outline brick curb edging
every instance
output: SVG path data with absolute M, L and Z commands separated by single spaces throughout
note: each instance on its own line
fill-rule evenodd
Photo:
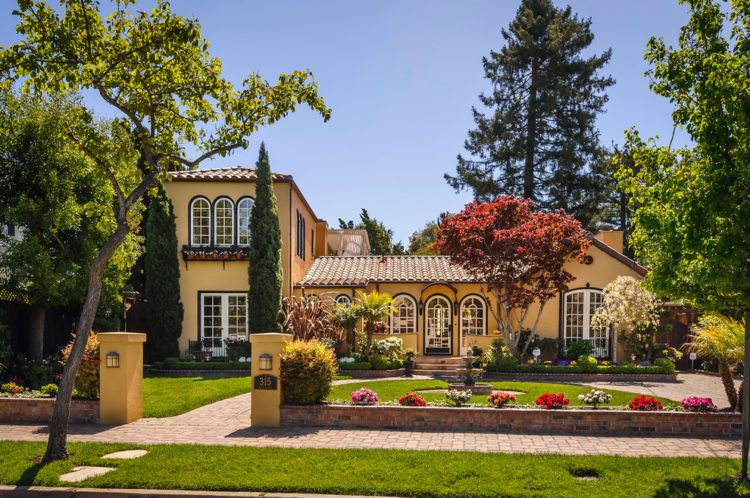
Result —
M 153 368 L 143 372 L 147 375 L 157 377 L 198 377 L 209 378 L 232 377 L 239 377 L 250 376 L 251 374 L 250 370 L 190 370 L 178 369 L 174 370 L 160 369 L 153 369 Z
M 482 372 L 482 379 L 489 380 L 515 380 L 542 381 L 546 382 L 555 381 L 580 382 L 611 382 L 615 381 L 630 382 L 677 382 L 677 373 L 667 374 L 606 374 L 594 373 L 590 374 L 582 373 L 536 373 L 514 372 Z
M 509 408 L 501 409 L 472 407 L 468 408 L 330 405 L 298 406 L 282 405 L 281 410 L 281 426 L 286 427 L 313 427 L 398 430 L 413 431 L 469 431 L 552 434 L 566 433 L 605 434 L 736 437 L 740 436 L 742 427 L 741 414 L 733 413 L 645 412 L 618 410 L 580 410 L 576 409 L 554 410 Z
M 362 379 L 373 378 L 400 377 L 405 375 L 405 371 L 404 367 L 399 369 L 383 370 L 344 370 L 340 369 L 337 375 L 350 376 L 354 378 L 364 378 Z
M 55 398 L 0 398 L 0 422 L 27 423 L 31 422 L 42 423 L 50 423 L 54 406 Z M 99 400 L 72 399 L 69 422 L 77 424 L 94 424 L 99 422 Z
M 216 498 L 346 498 L 372 498 L 356 495 L 337 495 L 306 493 L 298 493 L 235 491 L 170 490 L 149 489 L 85 488 L 35 486 L 18 486 L 0 485 L 0 497 L 6 496 L 36 498 L 96 498 L 100 497 L 115 498 L 165 498 L 194 496 Z

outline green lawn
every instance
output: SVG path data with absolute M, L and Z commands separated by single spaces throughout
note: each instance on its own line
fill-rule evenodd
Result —
M 458 452 L 379 450 L 339 450 L 183 445 L 142 446 L 119 444 L 73 443 L 69 445 L 71 459 L 46 465 L 35 463 L 43 453 L 44 443 L 0 442 L 3 463 L 0 467 L 0 483 L 10 485 L 61 485 L 57 477 L 78 465 L 95 465 L 118 467 L 114 472 L 82 482 L 79 487 L 239 490 L 378 495 L 456 497 L 535 496 L 581 497 L 606 496 L 610 497 L 657 496 L 661 498 L 693 496 L 721 497 L 750 496 L 747 489 L 737 484 L 734 477 L 739 471 L 739 461 L 720 458 L 636 458 L 601 456 L 586 457 Z M 134 460 L 103 460 L 98 458 L 108 452 L 132 448 L 149 449 L 147 456 Z M 575 478 L 573 474 L 598 476 L 597 480 L 586 481 Z
M 204 405 L 251 391 L 251 379 L 248 375 L 244 377 L 209 378 L 195 377 L 182 378 L 174 377 L 150 377 L 144 378 L 143 394 L 144 400 L 144 417 L 167 417 L 181 414 Z
M 397 401 L 401 395 L 413 391 L 447 388 L 447 382 L 440 380 L 414 380 L 410 381 L 383 381 L 371 382 L 363 381 L 359 383 L 334 386 L 327 399 L 349 401 L 351 392 L 365 386 L 375 391 L 382 401 Z M 517 391 L 524 393 L 516 395 L 518 405 L 534 405 L 536 399 L 544 392 L 563 393 L 570 398 L 571 406 L 579 406 L 583 405 L 576 396 L 589 392 L 591 388 L 566 384 L 530 382 L 504 381 L 500 382 L 490 382 L 495 390 Z M 626 406 L 637 394 L 626 392 L 606 389 L 604 391 L 614 396 L 609 406 Z M 443 393 L 419 393 L 429 402 L 445 400 Z M 486 396 L 472 396 L 471 403 L 488 405 Z M 677 405 L 677 402 L 657 397 L 664 404 Z

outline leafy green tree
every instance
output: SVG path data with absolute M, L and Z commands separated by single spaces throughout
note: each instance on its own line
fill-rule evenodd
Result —
M 447 212 L 442 212 L 437 221 L 429 221 L 423 228 L 412 233 L 409 239 L 408 254 L 413 255 L 434 255 L 439 254 L 435 245 L 437 238 L 437 232 L 439 227 L 443 220 L 451 215 Z
M 149 306 L 148 323 L 148 337 L 147 346 L 150 350 L 152 360 L 161 360 L 166 357 L 179 355 L 178 340 L 182 330 L 183 308 L 180 298 L 180 274 L 175 219 L 172 204 L 163 187 L 159 186 L 150 197 L 146 226 L 145 256 L 144 261 L 145 277 L 144 294 Z
M 5 248 L 0 254 L 0 286 L 25 292 L 30 301 L 30 319 L 28 328 L 29 350 L 35 362 L 42 362 L 45 318 L 48 308 L 77 305 L 83 300 L 88 274 L 87 268 L 96 254 L 97 247 L 106 240 L 115 222 L 113 212 L 101 207 L 112 204 L 114 197 L 108 181 L 88 158 L 76 147 L 67 142 L 67 133 L 73 123 L 81 120 L 77 99 L 58 95 L 37 102 L 8 90 L 0 93 L 0 224 L 14 225 L 23 237 L 18 239 L 0 236 L 0 242 Z M 102 297 L 94 325 L 107 325 L 115 318 L 119 318 L 122 300 L 121 293 L 139 251 L 136 236 L 132 233 L 114 254 L 104 272 Z M 135 167 L 121 171 L 123 175 L 136 176 Z
M 609 62 L 611 50 L 584 58 L 594 38 L 590 19 L 581 19 L 568 7 L 556 9 L 551 0 L 523 0 L 514 19 L 508 28 L 501 31 L 505 44 L 499 51 L 491 51 L 489 57 L 483 58 L 485 76 L 492 84 L 492 92 L 478 97 L 485 111 L 472 108 L 476 129 L 470 131 L 464 146 L 469 157 L 459 156 L 455 176 L 445 175 L 447 181 L 455 190 L 470 189 L 477 201 L 489 201 L 501 194 L 517 194 L 533 200 L 539 209 L 563 209 L 587 225 L 595 208 L 596 196 L 594 190 L 597 185 L 591 173 L 591 165 L 599 147 L 595 121 L 608 99 L 605 90 L 615 82 L 611 77 L 601 75 L 600 70 Z
M 638 257 L 650 270 L 646 282 L 659 294 L 689 302 L 700 310 L 723 312 L 728 315 L 745 314 L 746 357 L 750 357 L 750 198 L 750 120 L 749 116 L 750 90 L 747 69 L 750 58 L 750 3 L 738 0 L 728 2 L 692 0 L 688 2 L 690 19 L 681 29 L 677 46 L 668 46 L 662 38 L 651 38 L 645 56 L 652 67 L 649 73 L 652 91 L 669 99 L 675 106 L 672 115 L 675 126 L 686 130 L 695 146 L 674 150 L 653 140 L 643 141 L 635 130 L 627 133 L 627 147 L 632 153 L 632 166 L 624 161 L 618 174 L 635 210 L 632 242 Z M 750 376 L 745 376 L 743 391 L 743 424 L 742 477 L 746 480 L 750 442 Z
M 102 207 L 113 207 L 116 222 L 89 265 L 88 286 L 76 328 L 76 339 L 62 376 L 51 423 L 45 461 L 67 458 L 67 427 L 74 381 L 101 296 L 103 275 L 109 261 L 136 225 L 134 210 L 148 189 L 167 179 L 169 171 L 176 169 L 193 169 L 209 158 L 223 156 L 248 145 L 248 138 L 262 126 L 276 122 L 304 103 L 328 119 L 330 114 L 309 71 L 298 71 L 280 75 L 277 84 L 270 84 L 252 72 L 238 88 L 221 76 L 221 60 L 209 57 L 208 42 L 202 37 L 200 22 L 173 14 L 169 2 L 158 0 L 151 10 L 135 13 L 129 8 L 135 1 L 123 0 L 115 2 L 115 10 L 105 18 L 100 11 L 98 0 L 60 0 L 61 8 L 55 9 L 40 0 L 22 0 L 14 14 L 19 18 L 15 29 L 21 38 L 19 43 L 0 49 L 0 67 L 5 81 L 22 80 L 25 90 L 36 96 L 47 92 L 91 90 L 117 113 L 116 125 L 104 130 L 89 125 L 71 127 L 68 136 L 97 166 L 110 182 L 116 201 Z M 130 167 L 131 162 L 137 162 L 140 175 L 136 181 L 121 178 L 120 170 Z M 114 137 L 128 138 L 127 147 L 117 155 Z M 122 160 L 125 151 L 134 156 L 130 162 Z M 82 113 L 92 122 L 94 118 L 81 107 Z M 188 157 L 195 150 L 196 158 Z
M 360 221 L 356 225 L 353 220 L 346 221 L 339 218 L 339 229 L 363 229 L 367 231 L 370 247 L 370 255 L 400 255 L 406 252 L 401 242 L 394 243 L 393 238 L 393 231 L 385 226 L 383 222 L 371 217 L 366 209 L 362 208 L 360 215 Z
M 249 266 L 248 325 L 250 333 L 277 332 L 281 330 L 282 275 L 281 256 L 281 235 L 276 198 L 273 188 L 272 177 L 268 155 L 265 145 L 261 143 L 256 168 L 257 177 L 255 202 L 251 212 L 250 223 L 251 239 L 249 253 Z

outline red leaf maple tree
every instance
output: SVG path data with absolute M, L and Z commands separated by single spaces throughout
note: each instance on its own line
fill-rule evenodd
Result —
M 575 278 L 565 267 L 570 260 L 585 261 L 590 241 L 581 223 L 561 210 L 549 212 L 534 212 L 533 201 L 512 195 L 498 197 L 492 202 L 467 204 L 460 213 L 444 220 L 438 231 L 436 246 L 442 254 L 450 255 L 452 262 L 461 265 L 475 278 L 487 284 L 487 291 L 493 294 L 496 306 L 489 306 L 497 321 L 504 340 L 513 355 L 522 358 L 533 338 L 545 305 L 553 297 L 568 290 L 568 285 Z M 531 331 L 523 344 L 519 343 L 524 328 Z M 527 319 L 534 317 L 532 327 L 526 327 Z

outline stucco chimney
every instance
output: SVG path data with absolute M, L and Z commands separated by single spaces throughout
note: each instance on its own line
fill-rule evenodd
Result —
M 595 236 L 597 239 L 603 242 L 611 247 L 621 253 L 623 252 L 624 238 L 624 232 L 621 230 L 607 230 L 598 232 Z

